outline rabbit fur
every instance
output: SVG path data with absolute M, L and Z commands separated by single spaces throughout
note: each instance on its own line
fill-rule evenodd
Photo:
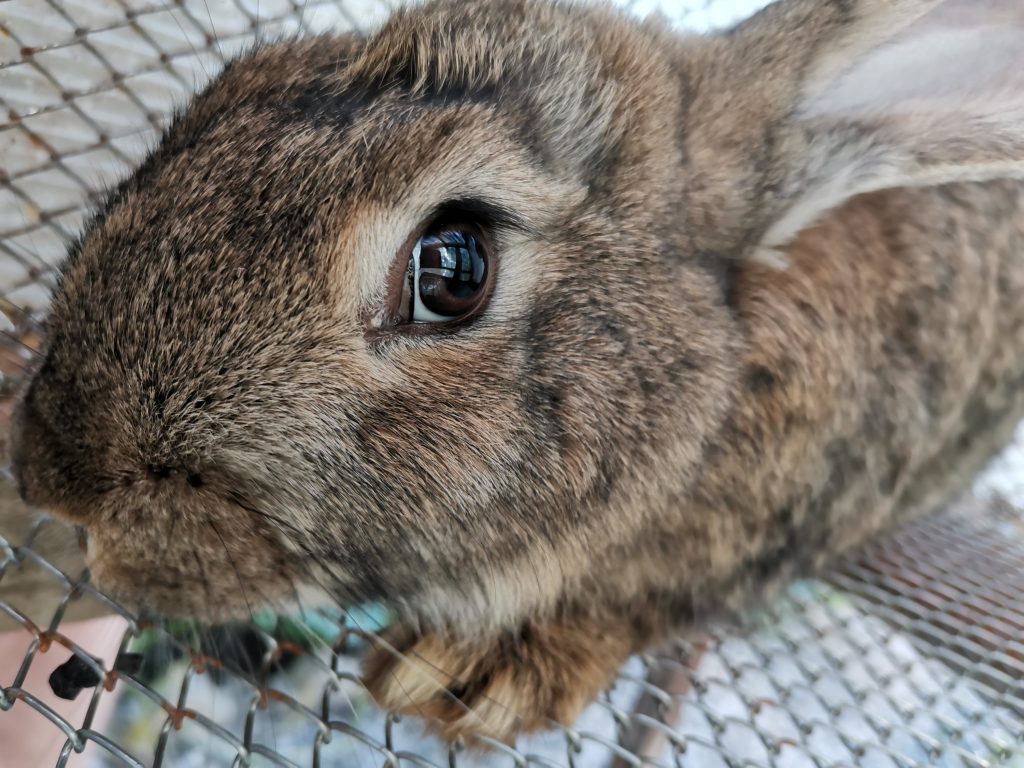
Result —
M 400 618 L 366 662 L 366 681 L 384 707 L 432 717 L 443 735 L 503 739 L 573 718 L 635 650 L 825 563 L 885 527 L 948 500 L 1006 439 L 1024 409 L 1024 186 L 1021 14 L 1015 3 L 914 0 L 780 0 L 731 30 L 696 36 L 629 19 L 609 7 L 524 0 L 439 0 L 398 12 L 373 36 L 346 35 L 263 44 L 235 61 L 177 118 L 145 163 L 114 191 L 70 251 L 51 305 L 45 356 L 23 396 L 14 427 L 15 463 L 24 496 L 88 530 L 88 562 L 97 584 L 136 609 L 218 620 L 297 600 L 386 601 Z M 367 329 L 383 300 L 388 273 L 411 233 L 445 204 L 482 217 L 494 240 L 494 296 L 477 320 L 444 333 L 376 336 Z M 955 68 L 941 53 L 957 44 Z

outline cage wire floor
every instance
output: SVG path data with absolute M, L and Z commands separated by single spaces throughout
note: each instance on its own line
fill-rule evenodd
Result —
M 872 766 L 994 766 L 1024 768 L 1024 511 L 1024 427 L 1015 442 L 979 481 L 974 495 L 943 514 L 871 544 L 843 561 L 824 579 L 796 583 L 782 598 L 740 623 L 681 638 L 628 662 L 615 683 L 575 724 L 479 755 L 432 740 L 417 722 L 402 722 L 376 709 L 357 680 L 360 651 L 387 617 L 373 608 L 286 618 L 267 617 L 201 638 L 188 623 L 149 626 L 96 592 L 84 577 L 77 540 L 66 528 L 36 519 L 18 503 L 9 480 L 0 481 L 0 768 L 48 766 L 569 766 L 577 768 L 639 766 Z M 373 26 L 388 14 L 389 4 L 372 0 L 10 0 L 0 3 L 0 303 L 6 326 L 0 345 L 0 422 L 5 422 L 21 372 L 36 346 L 55 266 L 97 194 L 141 159 L 170 112 L 215 73 L 226 59 L 257 37 Z M 684 27 L 725 25 L 754 11 L 764 0 L 623 1 L 637 15 L 659 10 Z M 46 678 L 73 655 L 103 683 L 66 702 L 51 695 Z

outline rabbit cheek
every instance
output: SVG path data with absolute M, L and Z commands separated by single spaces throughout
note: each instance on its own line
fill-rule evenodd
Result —
M 224 501 L 185 495 L 177 492 L 161 498 L 112 499 L 103 510 L 92 510 L 89 516 L 87 561 L 94 583 L 133 610 L 158 610 L 161 615 L 184 616 L 217 622 L 247 616 L 259 607 L 289 599 L 293 594 L 293 574 L 281 548 L 265 530 L 243 510 Z

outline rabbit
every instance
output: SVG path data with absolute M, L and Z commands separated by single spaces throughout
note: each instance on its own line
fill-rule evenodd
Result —
M 890 526 L 948 501 L 1005 441 L 1024 412 L 1024 122 L 1018 4 L 919 0 L 779 0 L 731 29 L 694 36 L 605 7 L 538 0 L 436 0 L 396 12 L 377 32 L 265 43 L 239 57 L 178 116 L 142 166 L 114 190 L 70 249 L 53 297 L 42 359 L 23 393 L 13 427 L 14 467 L 24 497 L 88 531 L 88 564 L 96 584 L 135 610 L 221 621 L 299 601 L 384 602 L 397 617 L 365 660 L 365 682 L 382 707 L 427 718 L 445 739 L 512 741 L 521 733 L 571 722 L 631 655 L 677 631 L 749 604 Z

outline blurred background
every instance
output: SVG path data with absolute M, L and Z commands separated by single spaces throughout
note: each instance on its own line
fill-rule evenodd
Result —
M 482 758 L 424 736 L 417 723 L 401 723 L 376 709 L 358 683 L 358 659 L 366 637 L 388 622 L 384 611 L 371 607 L 290 617 L 257 616 L 254 624 L 207 631 L 183 622 L 152 628 L 120 609 L 87 585 L 74 532 L 36 518 L 20 504 L 8 480 L 0 480 L 0 768 L 139 765 L 440 766 L 997 766 L 1024 768 L 1024 517 L 1024 436 L 979 479 L 974 495 L 946 513 L 850 557 L 825 579 L 797 583 L 782 599 L 740 625 L 720 626 L 636 658 L 574 727 L 526 739 Z M 92 204 L 145 155 L 171 114 L 238 52 L 259 38 L 373 28 L 392 10 L 385 0 L 8 0 L 0 4 L 0 433 L 21 378 L 38 345 L 55 269 Z M 621 1 L 638 17 L 660 12 L 681 29 L 702 30 L 727 26 L 762 6 L 760 0 Z M 73 655 L 103 683 L 66 702 L 52 695 L 47 677 Z

